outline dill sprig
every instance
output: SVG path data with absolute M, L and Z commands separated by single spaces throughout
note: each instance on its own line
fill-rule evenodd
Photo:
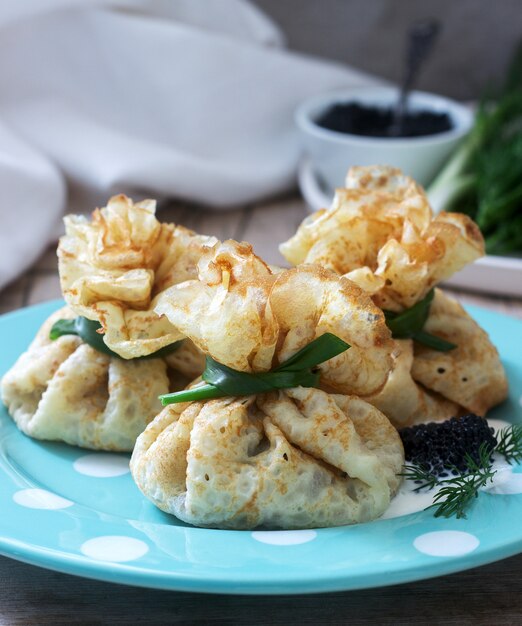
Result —
M 478 449 L 477 460 L 467 453 L 464 458 L 467 471 L 463 472 L 454 467 L 447 468 L 454 475 L 443 479 L 424 468 L 416 465 L 405 465 L 400 476 L 419 484 L 413 491 L 419 491 L 425 489 L 430 490 L 438 487 L 439 489 L 433 498 L 433 504 L 428 508 L 435 508 L 434 517 L 448 517 L 455 516 L 459 519 L 466 517 L 466 510 L 478 495 L 479 490 L 491 483 L 496 471 L 493 467 L 492 455 L 494 451 L 503 456 L 508 463 L 517 463 L 522 461 L 522 423 L 501 429 L 497 435 L 497 444 L 494 449 L 487 442 L 483 442 Z
M 403 470 L 399 475 L 418 484 L 418 486 L 414 489 L 415 493 L 424 489 L 430 490 L 436 487 L 439 483 L 439 478 L 427 470 L 416 465 L 404 465 Z
M 497 445 L 495 451 L 502 455 L 508 463 L 518 463 L 522 461 L 522 424 L 516 424 L 503 429 L 499 432 Z
M 455 515 L 458 519 L 466 517 L 465 511 L 477 496 L 480 489 L 486 487 L 497 471 L 492 469 L 491 449 L 484 441 L 479 448 L 477 463 L 469 454 L 465 454 L 465 460 L 468 470 L 467 474 L 458 474 L 447 479 L 439 481 L 440 489 L 435 495 L 431 506 L 435 508 L 434 517 L 447 517 Z
M 434 212 L 459 210 L 473 218 L 483 233 L 488 254 L 499 255 L 516 255 L 522 251 L 522 134 L 520 130 L 522 122 L 522 45 L 518 45 L 503 88 L 496 94 L 486 93 L 478 108 L 474 125 L 466 139 L 448 160 L 427 190 Z

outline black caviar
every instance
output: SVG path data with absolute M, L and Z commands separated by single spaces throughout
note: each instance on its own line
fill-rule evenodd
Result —
M 363 105 L 351 102 L 333 104 L 315 120 L 318 126 L 341 133 L 370 137 L 388 137 L 392 136 L 407 137 L 416 137 L 433 135 L 449 131 L 454 127 L 452 121 L 448 113 L 423 110 L 406 112 L 402 121 L 400 134 L 396 135 L 392 130 L 394 126 L 394 112 L 392 108 L 383 108 L 375 106 Z
M 451 473 L 465 473 L 468 469 L 465 458 L 467 453 L 477 464 L 479 460 L 479 448 L 484 442 L 492 453 L 497 444 L 493 429 L 489 426 L 487 420 L 471 413 L 458 418 L 455 417 L 443 422 L 433 422 L 404 428 L 399 431 L 404 447 L 406 461 L 436 476 L 446 477 Z

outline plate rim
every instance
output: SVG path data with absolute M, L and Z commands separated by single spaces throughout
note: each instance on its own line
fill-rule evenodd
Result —
M 243 570 L 232 570 L 227 577 L 213 578 L 197 572 L 151 570 L 129 563 L 117 563 L 93 560 L 82 554 L 32 544 L 15 537 L 0 536 L 0 554 L 29 564 L 64 573 L 107 582 L 159 589 L 192 592 L 247 595 L 278 595 L 320 593 L 382 587 L 383 571 L 365 571 L 356 577 L 350 572 L 315 571 L 314 573 L 306 572 L 301 576 L 283 580 L 280 574 L 268 581 L 266 570 L 259 574 L 246 576 Z M 386 586 L 433 578 L 488 564 L 522 552 L 522 531 L 519 539 L 500 542 L 462 556 L 408 564 L 388 573 L 389 580 Z M 30 315 L 36 316 L 31 325 L 40 324 L 50 312 L 63 304 L 61 298 L 18 309 L 0 316 L 0 322 Z M 506 318 L 517 325 L 522 324 L 518 319 L 480 307 L 471 306 L 466 308 L 491 318 Z M 191 528 L 199 532 L 209 532 L 209 529 Z M 19 437 L 26 437 L 23 433 L 18 432 Z M 377 520 L 384 523 L 389 520 Z M 210 532 L 224 532 L 216 530 Z
M 439 566 L 435 571 L 427 570 L 426 564 L 420 563 L 412 567 L 387 574 L 391 579 L 385 584 L 377 582 L 378 576 L 382 577 L 382 572 L 367 573 L 354 579 L 353 575 L 339 576 L 335 578 L 324 576 L 320 578 L 309 578 L 267 582 L 265 577 L 261 580 L 246 579 L 241 575 L 234 579 L 212 579 L 191 574 L 152 571 L 133 568 L 124 563 L 118 564 L 94 560 L 89 562 L 86 556 L 56 551 L 59 557 L 53 560 L 51 556 L 54 552 L 38 546 L 15 550 L 9 550 L 13 543 L 0 538 L 0 555 L 20 562 L 65 574 L 106 582 L 159 590 L 211 594 L 236 595 L 304 595 L 380 588 L 441 577 L 484 566 L 522 553 L 522 536 L 517 542 L 489 548 L 479 554 L 485 558 L 472 558 L 473 552 L 467 557 L 457 557 L 437 562 Z

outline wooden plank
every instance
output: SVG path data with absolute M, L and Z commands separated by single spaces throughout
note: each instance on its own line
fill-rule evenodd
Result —
M 51 272 L 49 273 L 37 273 L 30 275 L 30 285 L 24 305 L 31 305 L 58 298 L 62 298 L 59 277 L 57 272 Z
M 160 221 L 165 222 L 181 223 L 183 216 L 187 211 L 187 205 L 178 201 L 165 201 L 158 204 L 158 208 L 156 214 L 157 217 Z
M 64 575 L 0 557 L 0 624 L 31 626 L 82 624 L 168 624 L 190 626 L 266 625 L 337 626 L 344 624 L 355 626 L 374 624 L 381 626 L 514 626 L 522 623 L 522 596 L 520 592 L 520 578 L 522 574 L 522 554 L 497 563 L 449 576 L 397 586 L 341 593 L 270 597 L 207 595 L 134 588 Z
M 159 219 L 163 221 L 170 221 L 182 225 L 195 231 L 201 234 L 212 235 L 221 240 L 232 238 L 236 239 L 248 209 L 242 208 L 227 210 L 211 210 L 202 206 L 193 204 L 183 204 L 179 202 L 174 202 L 165 206 L 158 214 Z
M 308 214 L 304 203 L 300 198 L 292 197 L 283 199 L 258 206 L 252 209 L 244 229 L 240 234 L 240 238 L 251 243 L 254 247 L 255 252 L 267 262 L 276 265 L 287 266 L 288 264 L 279 252 L 278 245 L 293 235 L 301 222 Z
M 7 285 L 0 293 L 0 314 L 15 310 L 23 306 L 29 283 L 29 275 L 26 273 L 16 280 Z
M 238 209 L 222 212 L 199 209 L 192 209 L 183 218 L 182 224 L 188 228 L 202 234 L 215 236 L 222 241 L 228 239 L 236 239 L 242 221 L 245 217 L 246 209 Z
M 56 253 L 57 246 L 57 242 L 55 242 L 47 249 L 35 263 L 31 269 L 31 271 L 39 271 L 44 272 L 53 271 L 57 271 L 58 261 Z

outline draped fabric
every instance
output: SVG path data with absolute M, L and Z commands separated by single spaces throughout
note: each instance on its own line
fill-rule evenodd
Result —
M 350 68 L 287 52 L 279 29 L 246 0 L 133 0 L 82 2 L 78 0 L 29 0 L 0 4 L 0 181 L 2 192 L 0 208 L 0 288 L 29 265 L 61 230 L 60 217 L 66 212 L 86 211 L 104 205 L 110 194 L 124 192 L 137 197 L 173 197 L 195 201 L 222 210 L 277 193 L 293 185 L 300 146 L 292 118 L 295 107 L 307 96 L 339 87 L 372 84 L 373 79 Z

